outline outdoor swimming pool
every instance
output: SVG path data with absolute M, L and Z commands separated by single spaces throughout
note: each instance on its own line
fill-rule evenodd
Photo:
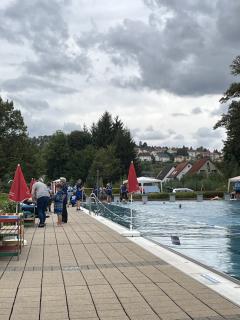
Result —
M 154 201 L 156 202 L 149 202 L 145 205 L 140 202 L 135 202 L 131 204 L 120 205 L 118 214 L 125 218 L 124 210 L 133 207 L 133 227 L 141 232 L 143 236 L 147 237 L 155 241 L 168 246 L 173 249 L 208 265 L 218 270 L 226 273 L 240 280 L 240 201 L 208 201 L 198 202 L 194 201 L 166 202 Z M 180 237 L 181 246 L 171 244 L 171 235 L 176 235 Z M 117 216 L 111 217 L 108 212 L 103 214 L 126 226 L 126 223 L 122 220 L 117 219 Z M 130 210 L 126 210 L 128 218 Z M 111 209 L 116 206 L 110 205 Z M 181 208 L 178 207 L 181 203 Z

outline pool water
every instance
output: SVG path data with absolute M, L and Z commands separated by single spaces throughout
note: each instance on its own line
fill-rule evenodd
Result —
M 170 202 L 163 202 L 157 201 L 144 204 L 141 202 L 136 202 L 122 206 L 133 209 L 133 227 L 141 232 L 143 236 L 153 239 L 155 241 L 168 246 L 179 252 L 184 254 L 208 265 L 218 270 L 226 273 L 240 280 L 240 201 L 206 201 L 200 202 L 192 201 Z M 181 245 L 176 245 L 172 244 L 171 239 L 173 235 L 179 237 Z

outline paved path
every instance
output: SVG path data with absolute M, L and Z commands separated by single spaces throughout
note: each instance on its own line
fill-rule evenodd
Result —
M 240 308 L 211 290 L 165 262 L 88 216 L 70 208 L 69 223 L 59 228 L 53 223 L 55 216 L 50 217 L 46 228 L 27 228 L 26 235 L 28 245 L 24 248 L 19 261 L 15 258 L 0 258 L 0 319 L 21 320 L 63 320 L 67 319 L 98 320 L 123 320 L 127 319 L 136 320 L 153 320 L 157 319 L 170 320 L 185 320 L 190 319 L 201 320 L 240 319 Z

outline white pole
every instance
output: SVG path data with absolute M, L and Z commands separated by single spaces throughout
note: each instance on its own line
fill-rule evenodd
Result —
M 99 196 L 99 185 L 98 187 L 99 181 L 99 171 L 97 168 L 97 199 Z
M 130 224 L 130 231 L 132 231 L 132 192 L 131 194 L 131 208 L 130 213 L 131 211 Z

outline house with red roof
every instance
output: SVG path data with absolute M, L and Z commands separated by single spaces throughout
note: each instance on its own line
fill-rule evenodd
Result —
M 165 182 L 169 180 L 168 178 L 175 169 L 175 168 L 172 164 L 168 164 L 170 165 L 165 166 L 159 173 L 157 176 L 157 179 L 161 180 L 161 181 Z
M 192 167 L 192 165 L 188 162 L 183 162 L 179 164 L 176 167 L 168 177 L 168 179 L 176 179 L 181 180 L 182 177 L 189 172 L 189 171 Z
M 188 174 L 205 174 L 207 175 L 220 172 L 218 170 L 212 161 L 208 158 L 202 158 L 195 162 L 192 167 L 189 171 Z

